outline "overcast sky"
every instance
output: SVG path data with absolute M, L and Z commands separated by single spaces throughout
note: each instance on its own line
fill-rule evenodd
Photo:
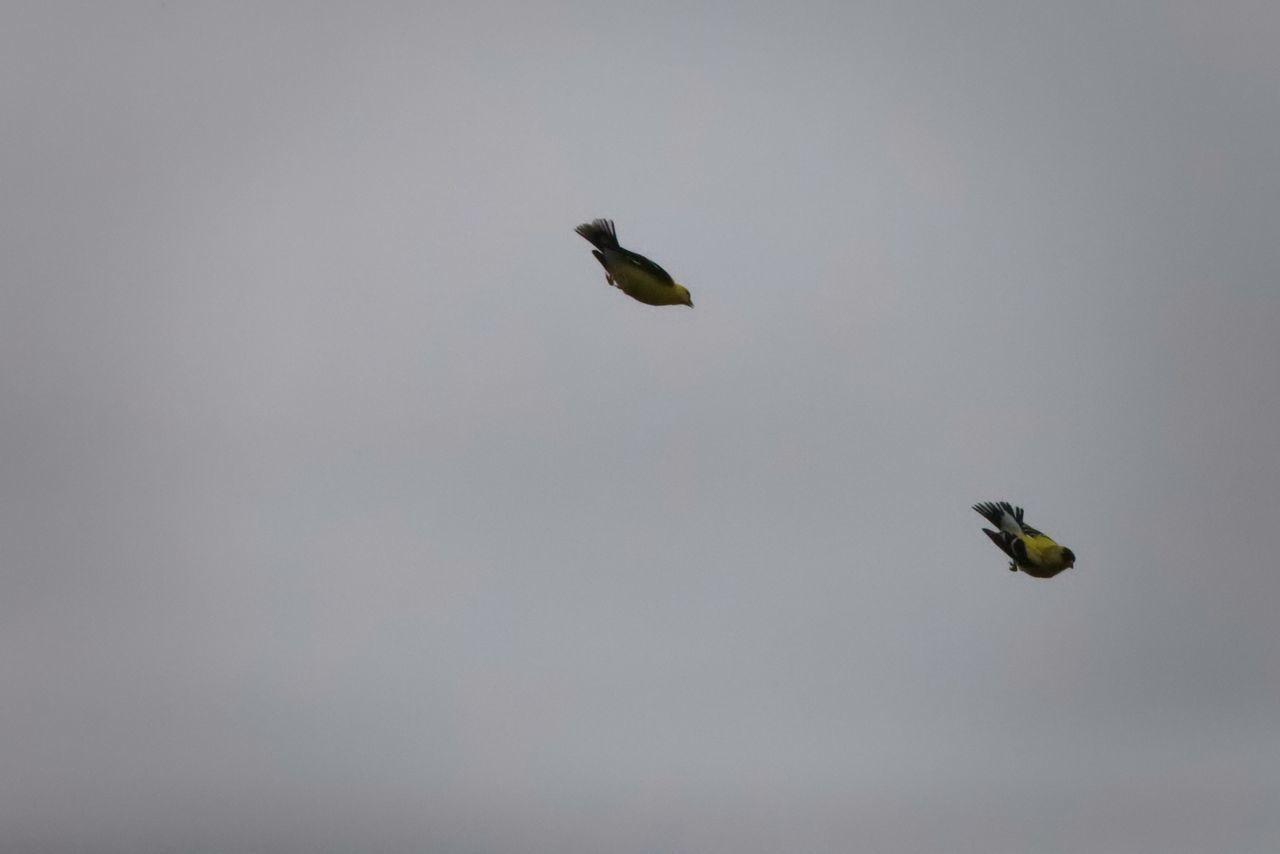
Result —
M 1280 836 L 1280 570 L 1271 541 L 1280 524 L 1280 7 L 1273 3 L 205 3 L 6 3 L 0 46 L 0 848 L 36 852 L 457 852 L 461 854 L 905 852 L 1273 852 Z M 697 308 L 649 308 L 608 287 L 575 224 L 612 216 L 623 245 L 653 257 L 691 290 Z M 970 505 L 1007 498 L 1079 556 L 1076 568 L 1048 582 L 1009 572 Z

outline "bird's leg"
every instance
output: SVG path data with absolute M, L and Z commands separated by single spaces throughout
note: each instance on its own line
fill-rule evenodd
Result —
M 1012 562 L 1011 562 L 1008 567 L 1011 572 L 1015 572 L 1017 571 L 1017 567 L 1016 563 Z

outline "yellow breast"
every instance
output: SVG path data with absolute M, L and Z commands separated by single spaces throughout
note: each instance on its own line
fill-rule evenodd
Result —
M 651 305 L 675 305 L 684 303 L 685 295 L 682 289 L 655 278 L 639 267 L 628 265 L 619 265 L 620 268 L 611 271 L 617 286 L 624 292 L 636 300 Z

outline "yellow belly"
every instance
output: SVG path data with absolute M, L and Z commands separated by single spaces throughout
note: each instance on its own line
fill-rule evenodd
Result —
M 1027 537 L 1024 541 L 1030 566 L 1023 566 L 1024 571 L 1042 577 L 1051 577 L 1064 569 L 1066 565 L 1062 553 L 1062 547 L 1044 535 Z
M 667 305 L 679 305 L 685 303 L 685 293 L 680 288 L 656 279 L 639 268 L 629 266 L 613 272 L 613 279 L 618 288 L 631 297 L 643 303 L 656 306 Z

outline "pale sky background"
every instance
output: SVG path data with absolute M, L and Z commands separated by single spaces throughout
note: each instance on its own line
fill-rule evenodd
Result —
M 463 854 L 907 852 L 1274 852 L 1280 839 L 1280 574 L 1271 540 L 1280 526 L 1280 11 L 1276 3 L 192 3 L 6 3 L 0 24 L 0 849 L 17 852 L 441 852 Z M 653 309 L 610 289 L 574 225 L 601 215 L 691 289 L 697 308 Z M 1049 582 L 1009 573 L 969 505 L 1005 497 L 1078 554 L 1078 567 Z

